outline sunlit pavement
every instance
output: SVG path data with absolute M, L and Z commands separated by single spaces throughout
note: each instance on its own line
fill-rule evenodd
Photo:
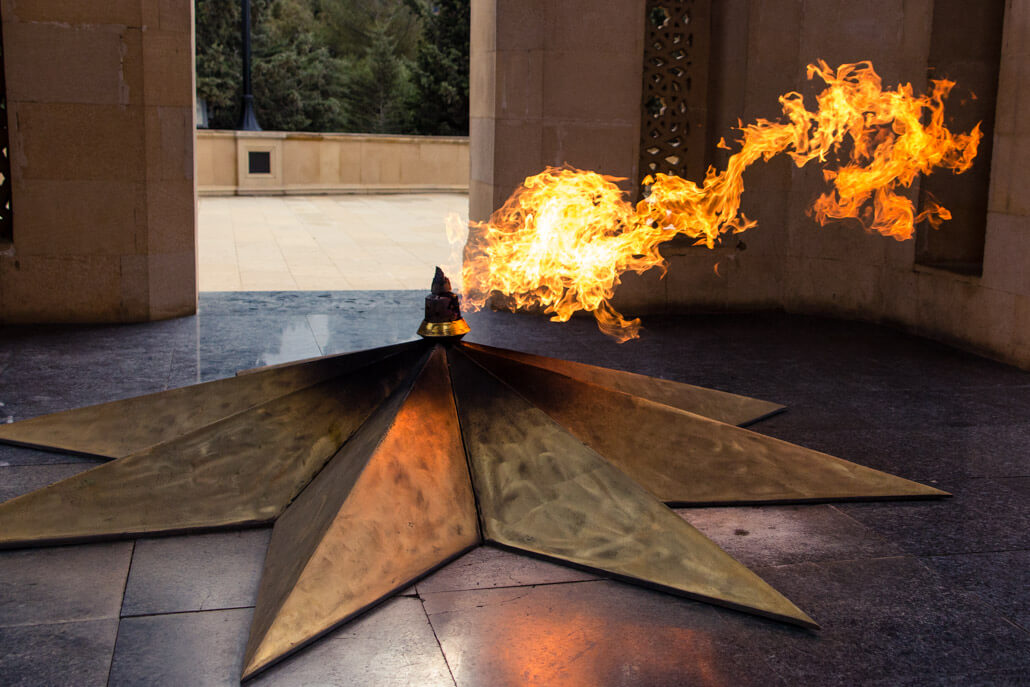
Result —
M 427 288 L 435 265 L 457 264 L 446 236 L 446 218 L 454 213 L 467 223 L 468 201 L 466 194 L 416 194 L 252 197 L 202 197 L 199 201 L 198 238 L 200 291 L 284 291 L 399 290 Z

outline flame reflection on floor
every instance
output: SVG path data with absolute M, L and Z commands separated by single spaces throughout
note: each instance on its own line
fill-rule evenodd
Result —
M 478 672 L 493 675 L 498 684 L 559 685 L 566 687 L 589 687 L 623 681 L 627 684 L 660 684 L 674 676 L 691 678 L 689 683 L 714 687 L 732 684 L 731 676 L 720 670 L 711 634 L 702 630 L 664 626 L 663 631 L 663 648 L 676 647 L 673 651 L 656 651 L 650 640 L 654 628 L 628 617 L 618 619 L 613 627 L 613 614 L 595 611 L 588 603 L 564 604 L 561 610 L 537 607 L 543 613 L 526 614 L 527 606 L 519 603 L 508 603 L 499 599 L 499 605 L 493 607 L 498 616 L 490 618 L 489 646 L 483 648 L 483 656 L 492 666 L 474 666 Z M 613 638 L 619 638 L 619 651 L 610 651 Z

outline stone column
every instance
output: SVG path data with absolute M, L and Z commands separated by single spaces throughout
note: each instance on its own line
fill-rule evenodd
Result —
M 47 2 L 43 0 L 2 0 L 2 15 L 13 191 L 13 243 L 0 253 L 0 322 L 108 322 L 153 320 L 195 313 L 197 300 L 194 140 L 193 3 L 187 0 L 123 0 L 99 2 Z
M 509 196 L 522 180 L 549 165 L 565 164 L 627 178 L 627 191 L 636 186 L 641 106 L 641 66 L 644 30 L 644 0 L 473 0 L 471 21 L 470 110 L 471 179 L 470 186 L 470 219 L 483 220 Z

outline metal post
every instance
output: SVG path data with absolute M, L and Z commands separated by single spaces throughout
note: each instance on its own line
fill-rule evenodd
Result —
M 243 87 L 242 110 L 240 122 L 238 129 L 248 131 L 260 131 L 261 127 L 258 123 L 253 106 L 253 98 L 251 86 L 251 58 L 250 35 L 250 0 L 241 0 L 241 22 Z

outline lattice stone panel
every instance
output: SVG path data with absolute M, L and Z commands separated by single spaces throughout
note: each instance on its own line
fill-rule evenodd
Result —
M 643 77 L 640 158 L 639 168 L 641 177 L 658 172 L 686 177 L 698 182 L 703 178 L 705 146 L 704 126 L 707 114 L 707 100 L 710 21 L 710 0 L 647 0 L 646 7 Z

